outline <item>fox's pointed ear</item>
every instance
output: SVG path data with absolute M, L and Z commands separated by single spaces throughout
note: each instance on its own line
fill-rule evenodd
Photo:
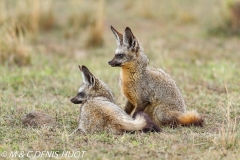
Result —
M 82 68 L 79 64 L 78 66 L 79 68 L 81 72 L 82 70 Z
M 118 45 L 122 45 L 123 43 L 123 35 L 116 30 L 116 29 L 111 26 L 112 27 L 110 27 L 116 38 L 116 40 Z
M 93 86 L 95 85 L 95 76 L 89 71 L 87 67 L 83 65 L 84 66 L 80 67 L 82 69 L 80 69 L 82 72 L 82 74 L 84 82 L 85 83 L 89 84 Z
M 125 32 L 123 38 L 123 43 L 133 50 L 137 51 L 139 49 L 139 45 L 138 41 L 133 34 L 130 28 L 128 27 L 126 27 Z

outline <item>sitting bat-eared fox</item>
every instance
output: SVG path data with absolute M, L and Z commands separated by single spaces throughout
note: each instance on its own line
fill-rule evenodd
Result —
M 125 107 L 125 112 L 131 115 L 138 112 L 143 111 L 148 114 L 153 121 L 159 126 L 166 124 L 167 125 L 174 125 L 172 126 L 181 125 L 186 126 L 190 125 L 203 126 L 203 118 L 195 111 L 186 111 L 185 103 L 183 97 L 174 80 L 166 73 L 161 69 L 154 68 L 149 66 L 148 63 L 149 61 L 143 50 L 143 49 L 138 40 L 133 34 L 129 27 L 126 28 L 123 35 L 111 26 L 111 29 L 114 34 L 116 38 L 117 43 L 117 47 L 114 58 L 107 63 L 113 67 L 121 67 L 120 78 L 120 85 L 122 92 L 125 96 L 127 100 Z

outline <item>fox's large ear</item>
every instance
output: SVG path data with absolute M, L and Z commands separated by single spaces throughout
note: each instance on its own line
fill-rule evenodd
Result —
M 114 34 L 116 38 L 116 39 L 118 45 L 122 45 L 123 43 L 123 35 L 116 30 L 116 29 L 111 26 L 111 29 Z
M 79 64 L 78 66 L 79 68 L 82 73 L 82 68 Z
M 95 76 L 89 71 L 87 67 L 83 65 L 81 68 L 79 65 L 79 67 L 82 72 L 82 74 L 84 82 L 85 83 L 89 84 L 93 86 L 95 85 Z
M 123 38 L 123 43 L 129 47 L 127 48 L 129 48 L 136 51 L 139 49 L 139 45 L 138 41 L 133 34 L 130 28 L 128 27 L 126 27 L 125 32 Z

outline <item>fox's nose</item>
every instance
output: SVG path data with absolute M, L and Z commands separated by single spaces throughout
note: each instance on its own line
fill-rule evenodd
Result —
M 111 65 L 112 61 L 112 60 L 107 63 L 110 65 Z

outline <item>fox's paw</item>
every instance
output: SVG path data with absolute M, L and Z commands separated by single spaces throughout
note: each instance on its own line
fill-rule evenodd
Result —
M 135 112 L 133 116 L 133 118 L 136 118 L 137 115 L 140 115 L 144 117 L 146 121 L 146 126 L 141 130 L 145 133 L 150 132 L 160 132 L 163 130 L 155 124 L 147 114 L 141 111 L 137 111 L 139 112 Z
M 152 128 L 151 132 L 162 132 L 162 129 L 155 124 L 154 125 Z
M 153 126 L 149 126 L 147 127 L 142 130 L 144 133 L 151 132 L 162 132 L 162 129 L 156 125 L 154 124 L 151 125 Z

